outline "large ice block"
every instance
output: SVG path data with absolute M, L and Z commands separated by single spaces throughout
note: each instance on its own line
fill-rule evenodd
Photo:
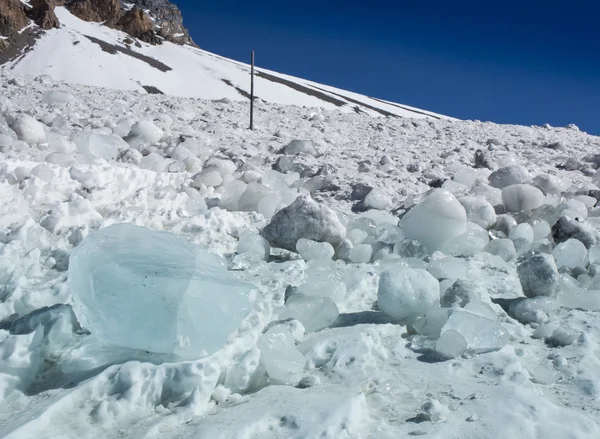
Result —
M 160 353 L 176 354 L 187 359 L 196 358 L 217 351 L 251 310 L 251 294 L 253 286 L 237 280 L 225 267 L 219 258 L 171 233 L 154 231 L 129 224 L 117 224 L 91 234 L 71 253 L 69 268 L 69 286 L 73 296 L 73 308 L 81 325 L 106 342 L 121 346 Z

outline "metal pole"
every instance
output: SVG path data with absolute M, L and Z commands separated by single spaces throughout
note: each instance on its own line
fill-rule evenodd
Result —
M 253 122 L 254 100 L 254 67 L 255 53 L 253 50 L 251 53 L 251 81 L 250 102 L 250 129 L 253 130 Z

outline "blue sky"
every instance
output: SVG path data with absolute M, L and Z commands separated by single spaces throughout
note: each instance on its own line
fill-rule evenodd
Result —
M 528 125 L 550 124 L 556 127 L 574 123 L 587 132 L 600 135 L 600 3 L 594 0 L 548 1 L 509 0 L 499 1 L 377 1 L 361 2 L 328 0 L 317 2 L 281 1 L 175 0 L 194 39 L 202 48 L 233 59 L 248 61 L 250 50 L 255 49 L 258 66 L 373 96 L 461 118 Z

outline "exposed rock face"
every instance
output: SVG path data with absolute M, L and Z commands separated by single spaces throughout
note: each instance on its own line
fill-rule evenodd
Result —
M 153 44 L 162 44 L 161 40 L 154 31 L 154 24 L 148 15 L 144 13 L 139 7 L 134 7 L 126 12 L 117 23 L 117 28 L 140 40 Z
M 121 7 L 119 0 L 71 0 L 66 3 L 67 9 L 74 15 L 83 20 L 93 22 L 103 22 L 112 28 L 122 14 Z
M 32 0 L 30 3 L 32 7 L 27 14 L 35 23 L 43 29 L 46 30 L 53 28 L 60 28 L 60 23 L 54 11 L 54 4 L 47 0 Z
M 10 39 L 15 36 L 15 34 L 29 24 L 29 21 L 25 13 L 23 4 L 18 0 L 2 0 L 0 3 L 0 35 Z
M 178 44 L 188 44 L 196 46 L 189 34 L 188 30 L 184 27 L 181 12 L 177 6 L 166 0 L 128 0 L 128 2 L 134 4 L 143 10 L 148 11 L 151 17 L 155 19 L 155 23 L 158 27 L 157 31 L 158 35 L 168 41 Z

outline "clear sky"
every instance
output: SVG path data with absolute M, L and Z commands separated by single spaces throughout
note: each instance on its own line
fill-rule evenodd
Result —
M 173 0 L 182 10 L 185 23 L 199 47 L 247 63 L 250 50 L 255 49 L 257 66 L 373 96 L 464 119 L 488 120 L 500 123 L 564 126 L 572 122 L 587 132 L 600 135 L 600 0 L 544 1 L 535 0 L 423 1 L 336 1 L 257 0 L 253 1 L 219 0 Z

